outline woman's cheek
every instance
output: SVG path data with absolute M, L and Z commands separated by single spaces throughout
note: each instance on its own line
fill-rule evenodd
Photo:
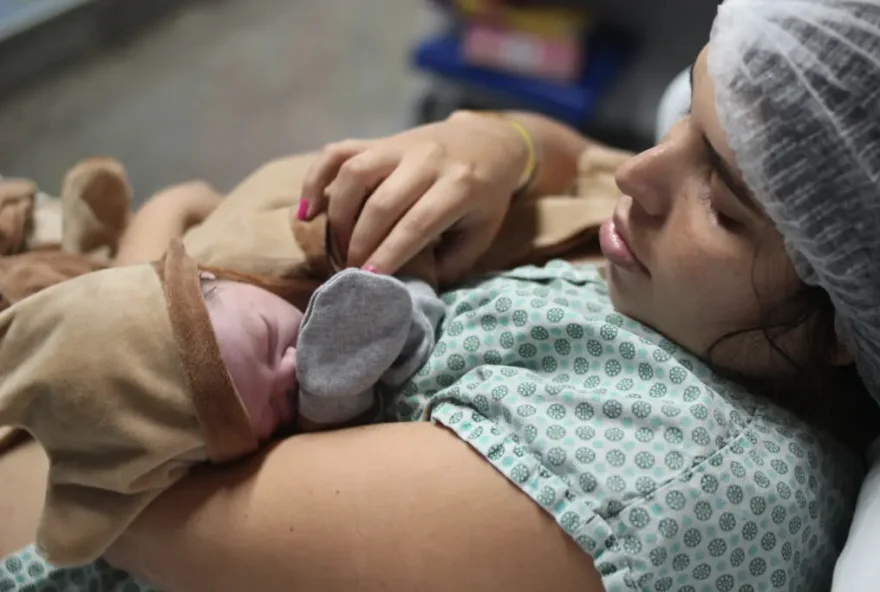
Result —
M 724 332 L 732 326 L 742 326 L 744 312 L 752 310 L 753 295 L 742 290 L 747 281 L 737 259 L 708 242 L 696 240 L 691 236 L 689 240 L 678 241 L 664 252 L 664 259 L 659 261 L 652 273 L 653 292 L 657 314 L 663 319 L 658 319 L 658 328 L 685 347 L 697 353 L 703 353 Z

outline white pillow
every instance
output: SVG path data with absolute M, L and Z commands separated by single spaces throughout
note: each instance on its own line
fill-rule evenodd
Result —
M 880 562 L 877 555 L 880 550 L 880 438 L 869 447 L 868 453 L 869 471 L 861 489 L 855 513 L 844 549 L 836 564 L 831 592 L 872 592 L 877 590 L 880 579 Z
M 657 112 L 655 131 L 655 142 L 658 143 L 667 134 L 677 121 L 687 113 L 690 107 L 691 99 L 690 76 L 690 68 L 687 68 L 674 78 L 662 95 Z

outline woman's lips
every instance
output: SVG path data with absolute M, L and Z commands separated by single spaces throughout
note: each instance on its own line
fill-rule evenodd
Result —
M 614 265 L 635 273 L 647 274 L 647 269 L 635 255 L 623 235 L 619 232 L 617 224 L 613 217 L 605 221 L 600 228 L 599 235 L 600 248 L 607 259 Z

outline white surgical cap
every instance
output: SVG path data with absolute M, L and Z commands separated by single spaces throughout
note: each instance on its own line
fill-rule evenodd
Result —
M 831 297 L 837 316 L 837 331 L 856 358 L 857 368 L 870 393 L 880 402 L 880 0 L 727 0 L 719 9 L 709 44 L 708 69 L 715 85 L 718 115 L 745 181 L 784 237 L 800 278 L 808 284 L 823 287 Z

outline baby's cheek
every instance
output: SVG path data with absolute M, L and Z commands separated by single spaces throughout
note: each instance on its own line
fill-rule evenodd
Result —
M 271 408 L 271 388 L 257 388 L 253 385 L 249 388 L 241 388 L 236 385 L 250 422 L 256 436 L 261 440 L 269 438 L 277 428 L 279 423 L 278 414 Z
M 246 411 L 253 429 L 258 438 L 263 438 L 261 431 L 263 421 L 264 409 L 268 401 L 268 396 L 260 396 L 260 394 L 254 391 L 249 391 L 240 394 L 241 399 Z

